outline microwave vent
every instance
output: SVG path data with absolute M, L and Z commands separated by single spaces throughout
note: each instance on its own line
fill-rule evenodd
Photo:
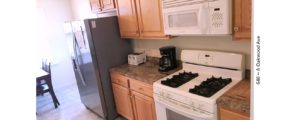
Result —
M 163 9 L 174 8 L 178 7 L 187 6 L 195 4 L 199 4 L 204 3 L 209 1 L 207 0 L 162 0 L 162 3 Z
M 223 26 L 223 14 L 220 12 L 214 12 L 212 15 L 212 27 L 219 28 Z

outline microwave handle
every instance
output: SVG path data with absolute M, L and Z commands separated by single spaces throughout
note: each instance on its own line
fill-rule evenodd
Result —
M 205 34 L 207 32 L 208 24 L 209 24 L 208 21 L 208 8 L 206 8 L 203 4 L 200 8 L 199 15 L 198 16 L 199 20 L 198 18 L 199 27 L 202 33 Z

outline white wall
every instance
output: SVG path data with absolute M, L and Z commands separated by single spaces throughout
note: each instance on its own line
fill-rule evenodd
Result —
M 76 20 L 81 20 L 87 18 L 92 18 L 96 17 L 96 14 L 94 14 L 91 12 L 89 0 L 69 0 L 71 1 L 71 5 L 73 14 L 73 19 Z
M 65 86 L 66 84 L 70 84 L 75 82 L 74 78 L 73 69 L 70 57 L 68 46 L 66 39 L 67 36 L 65 35 L 63 26 L 65 21 L 69 21 L 72 20 L 72 11 L 70 0 L 37 0 L 38 20 L 37 28 L 38 28 L 37 35 L 38 33 L 38 58 L 51 57 L 54 64 L 52 67 L 52 78 L 56 84 L 54 84 L 56 88 L 60 86 Z M 62 83 L 58 84 L 57 82 Z
M 45 53 L 52 56 L 52 60 L 56 63 L 63 61 L 65 58 L 68 51 L 67 49 L 67 45 L 65 40 L 65 36 L 63 30 L 63 24 L 64 22 L 72 19 L 72 14 L 71 10 L 70 1 L 68 0 L 37 0 L 38 14 L 38 35 L 39 47 L 39 51 L 38 55 L 42 57 L 47 57 Z
M 185 37 L 176 37 L 172 39 L 168 40 L 134 40 L 133 45 L 134 43 L 134 49 L 136 52 L 140 52 L 144 51 L 151 56 L 160 57 L 159 48 L 165 46 L 171 45 L 172 46 L 176 46 L 177 48 L 177 59 L 180 59 L 180 50 L 183 49 L 197 49 L 212 50 L 225 51 L 230 52 L 241 53 L 245 55 L 246 57 L 246 67 L 247 69 L 251 69 L 251 41 L 247 40 L 241 41 L 234 41 L 233 42 L 232 37 L 228 36 L 212 37 L 206 36 L 189 36 Z

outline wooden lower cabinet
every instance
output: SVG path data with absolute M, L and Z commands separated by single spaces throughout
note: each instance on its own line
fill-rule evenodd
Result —
M 220 107 L 219 110 L 219 120 L 250 120 L 249 116 L 233 111 L 227 109 L 222 107 Z
M 132 79 L 122 75 L 114 73 L 112 73 L 111 76 L 112 81 L 112 85 L 114 96 L 117 112 L 124 117 L 129 120 L 156 120 L 156 115 L 154 101 L 152 96 L 153 92 L 153 90 L 152 85 L 149 85 L 144 83 L 137 80 Z
M 134 91 L 130 92 L 132 93 L 132 99 L 134 111 L 135 117 L 136 120 L 156 120 L 156 115 L 154 102 L 153 98 L 149 97 Z
M 115 100 L 117 112 L 124 117 L 129 120 L 134 120 L 133 112 L 132 107 L 130 96 L 130 93 L 129 88 L 124 87 L 120 85 L 113 83 L 112 82 L 112 86 Z

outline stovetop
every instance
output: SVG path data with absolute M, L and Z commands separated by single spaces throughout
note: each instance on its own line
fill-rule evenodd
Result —
M 155 92 L 158 92 L 157 88 L 163 91 L 166 91 L 170 93 L 172 92 L 181 94 L 190 98 L 190 97 L 204 101 L 211 101 L 213 102 L 226 91 L 240 81 L 241 80 L 234 79 L 227 76 L 216 75 L 197 72 L 190 70 L 182 69 L 155 82 L 154 84 Z M 187 76 L 185 80 L 181 80 L 176 78 L 183 78 L 181 79 L 185 78 L 180 76 Z
M 211 78 L 208 78 L 199 85 L 195 85 L 194 88 L 189 89 L 189 92 L 195 94 L 206 97 L 210 97 L 223 88 L 227 85 L 232 82 L 232 79 L 231 78 L 227 78 L 217 77 L 212 76 Z
M 195 78 L 198 77 L 198 73 L 187 72 L 183 71 L 176 75 L 174 75 L 170 78 L 166 78 L 166 80 L 162 80 L 161 83 L 161 84 L 175 88 L 176 88 L 182 85 Z
M 177 88 L 185 84 L 190 81 L 192 81 L 192 84 L 195 80 L 196 81 L 194 85 L 193 83 L 190 89 L 189 87 L 187 91 L 193 94 L 194 94 L 205 97 L 210 97 L 223 88 L 227 85 L 232 82 L 232 79 L 230 78 L 226 78 L 219 76 L 213 76 L 213 75 L 210 77 L 203 77 L 198 79 L 194 79 L 200 75 L 198 73 L 190 72 L 192 71 L 187 72 L 184 70 L 176 73 L 171 76 L 166 78 L 163 80 L 161 80 L 161 84 L 172 88 Z M 201 82 L 198 84 L 196 83 Z M 203 76 L 205 76 L 204 74 Z M 206 76 L 208 76 L 207 74 Z

